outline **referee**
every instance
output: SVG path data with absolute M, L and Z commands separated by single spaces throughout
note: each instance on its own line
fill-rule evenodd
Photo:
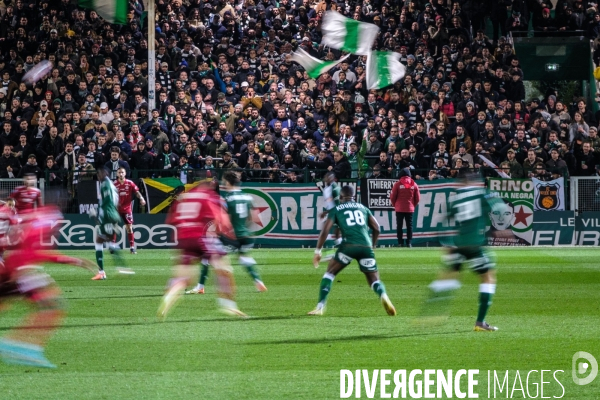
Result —
M 419 188 L 415 181 L 411 178 L 411 172 L 409 168 L 403 168 L 399 174 L 399 179 L 393 186 L 391 194 L 391 201 L 394 207 L 396 213 L 397 233 L 398 245 L 404 248 L 403 229 L 404 221 L 406 225 L 406 247 L 412 247 L 413 213 L 420 200 L 420 193 Z

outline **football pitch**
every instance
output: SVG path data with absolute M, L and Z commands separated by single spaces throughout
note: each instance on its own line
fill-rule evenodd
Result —
M 156 312 L 171 271 L 173 251 L 142 250 L 136 255 L 123 254 L 137 273 L 132 276 L 116 274 L 110 255 L 106 254 L 107 281 L 92 281 L 84 270 L 56 265 L 45 268 L 61 286 L 69 315 L 48 344 L 45 355 L 59 368 L 50 370 L 0 364 L 0 391 L 4 399 L 167 399 L 184 398 L 217 399 L 340 399 L 340 370 L 366 370 L 370 380 L 376 370 L 391 369 L 389 393 L 394 391 L 393 371 L 406 370 L 408 375 L 415 370 L 478 370 L 476 392 L 482 398 L 495 398 L 508 398 L 533 398 L 543 385 L 545 398 L 600 399 L 600 377 L 586 386 L 575 385 L 572 376 L 572 357 L 581 350 L 600 358 L 599 327 L 600 299 L 599 250 L 588 248 L 497 249 L 498 287 L 487 320 L 501 329 L 494 333 L 471 332 L 477 311 L 478 280 L 474 273 L 463 273 L 463 287 L 453 302 L 450 320 L 440 327 L 421 329 L 410 324 L 420 312 L 429 284 L 440 269 L 440 248 L 423 249 L 381 249 L 376 252 L 381 277 L 399 316 L 388 317 L 355 263 L 339 274 L 333 285 L 325 315 L 317 318 L 306 315 L 316 304 L 320 280 L 326 267 L 312 268 L 313 250 L 255 250 L 254 255 L 269 292 L 257 293 L 250 278 L 240 266 L 235 265 L 239 308 L 252 317 L 244 321 L 222 315 L 216 310 L 214 273 L 210 276 L 205 295 L 186 295 L 164 323 L 157 320 Z M 20 320 L 27 309 L 21 301 L 2 313 L 0 329 L 5 332 Z M 93 259 L 94 251 L 71 251 L 66 254 Z M 494 374 L 507 381 L 502 394 L 494 384 Z M 368 398 L 363 379 L 359 398 Z M 382 398 L 379 379 L 373 397 Z M 462 390 L 466 392 L 466 375 L 462 381 Z

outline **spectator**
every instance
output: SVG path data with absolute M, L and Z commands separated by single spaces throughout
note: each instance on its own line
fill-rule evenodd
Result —
M 104 166 L 109 172 L 109 178 L 113 180 L 117 178 L 116 174 L 119 168 L 124 168 L 126 172 L 126 176 L 129 177 L 130 175 L 130 167 L 128 163 L 120 158 L 120 150 L 117 146 L 110 147 L 110 159 L 106 162 Z
M 420 200 L 420 193 L 419 188 L 415 181 L 411 178 L 411 172 L 409 168 L 404 168 L 399 172 L 400 179 L 393 185 L 390 197 L 391 202 L 394 206 L 396 214 L 397 234 L 398 245 L 403 248 L 405 244 L 403 237 L 403 227 L 406 226 L 406 247 L 412 247 L 413 221 L 413 215 L 416 207 Z
M 590 142 L 584 142 L 582 148 L 576 155 L 577 166 L 576 175 L 581 176 L 592 176 L 595 172 L 595 166 L 597 163 L 597 158 L 593 152 L 591 146 Z
M 0 158 L 0 178 L 16 178 L 18 175 L 21 167 L 18 160 L 11 152 L 11 148 L 8 144 L 3 147 L 3 152 Z
M 27 161 L 19 171 L 18 178 L 23 178 L 27 174 L 35 174 L 38 179 L 42 178 L 42 169 L 38 166 L 35 154 L 30 154 Z
M 63 179 L 59 167 L 55 164 L 53 156 L 49 156 L 46 161 L 46 167 L 44 171 L 44 174 L 48 184 L 48 186 L 55 187 L 62 186 Z

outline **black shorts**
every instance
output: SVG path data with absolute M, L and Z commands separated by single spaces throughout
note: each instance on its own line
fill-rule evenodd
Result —
M 254 246 L 254 239 L 250 237 L 241 237 L 233 239 L 223 236 L 221 237 L 221 241 L 228 253 L 235 253 L 237 252 L 241 254 L 245 254 L 249 252 Z
M 468 247 L 461 247 L 451 248 L 448 254 L 444 255 L 443 258 L 444 263 L 451 269 L 455 271 L 460 271 L 464 263 L 468 263 L 471 270 L 476 273 L 483 274 L 495 268 L 495 258 L 493 253 L 488 252 L 485 248 L 477 246 L 470 246 Z

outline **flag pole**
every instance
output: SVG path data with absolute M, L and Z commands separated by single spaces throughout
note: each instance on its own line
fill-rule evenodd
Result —
M 156 69 L 155 52 L 155 0 L 147 0 L 147 13 L 148 45 L 148 105 L 149 111 L 155 108 L 156 93 L 155 80 Z

